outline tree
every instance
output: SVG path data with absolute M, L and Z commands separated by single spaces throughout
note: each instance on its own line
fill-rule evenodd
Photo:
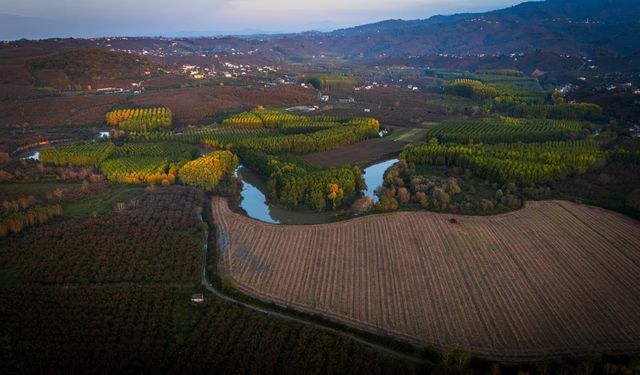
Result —
M 450 202 L 450 198 L 449 194 L 445 192 L 442 188 L 438 188 L 434 189 L 434 198 L 438 200 L 441 204 L 445 205 L 449 203 Z
M 640 188 L 636 188 L 638 189 L 633 190 L 628 196 L 626 201 L 628 206 L 636 210 L 640 210 Z
M 416 198 L 422 208 L 429 208 L 429 199 L 428 195 L 424 192 L 421 191 L 416 193 Z
M 392 211 L 397 210 L 399 206 L 398 202 L 394 196 L 394 191 L 382 187 L 378 190 L 377 194 L 380 198 L 379 202 L 375 206 L 378 210 L 385 211 Z
M 567 103 L 561 91 L 556 89 L 552 94 L 551 97 L 551 101 L 554 105 Z
M 471 355 L 469 351 L 464 348 L 460 347 L 455 349 L 453 353 L 453 364 L 456 371 L 461 372 L 466 368 L 467 368 L 469 364 L 471 359 Z
M 228 151 L 215 151 L 210 154 L 185 164 L 180 170 L 179 173 L 181 179 L 185 185 L 190 185 L 195 186 L 209 190 L 215 190 L 223 178 L 232 174 L 238 164 L 238 160 L 237 156 Z
M 363 214 L 367 212 L 373 207 L 373 203 L 372 199 L 368 196 L 364 196 L 353 203 L 352 208 L 356 214 Z
M 456 179 L 454 178 L 450 178 L 448 181 L 448 190 L 451 195 L 453 195 L 457 194 L 461 192 L 461 189 Z
M 343 189 L 340 188 L 338 184 L 333 183 L 328 185 L 328 193 L 327 197 L 332 201 L 332 205 L 333 209 L 335 209 L 339 206 L 341 205 L 342 200 L 344 197 L 344 193 Z
M 402 205 L 406 205 L 409 203 L 411 195 L 408 189 L 404 187 L 402 187 L 397 190 L 397 198 L 400 204 Z

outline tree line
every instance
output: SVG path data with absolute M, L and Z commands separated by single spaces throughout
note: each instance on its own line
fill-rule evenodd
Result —
M 565 140 L 576 136 L 582 130 L 588 131 L 593 128 L 593 124 L 584 122 L 560 120 L 532 119 L 527 119 L 508 117 L 494 117 L 475 120 L 456 120 L 443 122 L 428 131 L 426 135 L 427 139 L 436 138 L 443 143 L 500 143 L 523 142 L 539 142 Z
M 606 153 L 599 150 L 598 144 L 591 140 L 586 141 L 576 141 L 504 144 L 490 145 L 483 144 L 467 145 L 433 143 L 417 146 L 409 146 L 401 153 L 400 158 L 410 163 L 441 166 L 454 166 L 464 169 L 468 168 L 476 174 L 480 176 L 504 183 L 515 183 L 523 185 L 535 185 L 563 179 L 570 175 L 575 175 L 587 172 L 589 167 L 600 161 L 606 162 Z
M 105 117 L 105 120 L 108 125 L 117 126 L 122 130 L 135 131 L 150 131 L 162 128 L 170 128 L 172 124 L 172 113 L 170 109 L 165 107 L 159 107 L 157 108 L 145 108 L 123 109 L 108 112 Z
M 237 151 L 244 165 L 268 179 L 268 197 L 275 202 L 289 207 L 302 207 L 315 210 L 338 209 L 350 205 L 355 199 L 359 192 L 366 188 L 361 170 L 357 167 L 347 167 L 323 169 L 317 169 L 294 157 L 281 156 L 277 157 L 258 150 L 247 148 L 242 148 Z

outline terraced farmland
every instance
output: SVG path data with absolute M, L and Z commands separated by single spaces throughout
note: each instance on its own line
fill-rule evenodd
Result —
M 309 226 L 277 226 L 261 223 L 230 211 L 225 200 L 215 197 L 211 208 L 218 227 L 218 244 L 222 271 L 232 277 L 239 289 L 261 299 L 330 317 L 360 328 L 425 345 L 466 347 L 479 356 L 510 362 L 592 352 L 640 353 L 640 224 L 636 221 L 602 209 L 562 201 L 530 202 L 524 210 L 491 217 L 473 217 L 417 212 L 370 216 L 339 223 Z

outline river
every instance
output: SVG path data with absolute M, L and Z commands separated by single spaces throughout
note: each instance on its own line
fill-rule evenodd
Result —
M 268 202 L 266 196 L 267 186 L 263 179 L 258 175 L 242 165 L 235 172 L 236 176 L 241 176 L 243 180 L 243 185 L 241 193 L 242 199 L 240 207 L 244 209 L 249 217 L 268 223 L 275 224 L 316 224 L 328 222 L 333 216 L 332 212 L 299 211 L 285 208 Z M 370 196 L 374 202 L 378 201 L 375 191 L 383 182 L 384 172 L 392 165 L 399 160 L 393 159 L 378 163 L 364 169 L 364 178 L 368 189 L 363 194 Z
M 38 150 L 34 151 L 33 151 L 27 155 L 23 157 L 20 158 L 22 159 L 28 159 L 35 160 L 39 160 L 40 155 L 40 151 Z
M 364 169 L 364 177 L 367 189 L 364 194 L 371 197 L 374 203 L 378 202 L 378 198 L 375 193 L 376 189 L 383 184 L 385 171 L 394 164 L 398 162 L 398 159 L 392 159 L 382 162 L 378 163 Z

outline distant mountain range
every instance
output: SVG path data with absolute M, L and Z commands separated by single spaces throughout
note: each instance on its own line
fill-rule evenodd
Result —
M 280 39 L 279 49 L 295 55 L 316 54 L 359 55 L 366 57 L 437 54 L 505 54 L 544 50 L 564 54 L 595 54 L 599 53 L 629 55 L 640 53 L 640 0 L 548 0 L 537 2 L 528 2 L 508 8 L 484 13 L 472 13 L 447 16 L 436 16 L 421 20 L 390 20 L 324 33 L 298 34 Z
M 234 37 L 216 38 L 191 38 L 203 32 L 187 32 L 174 35 L 193 45 L 197 49 L 210 50 L 224 46 L 241 50 L 246 47 L 257 48 L 279 57 L 299 56 L 304 57 L 323 55 L 370 59 L 444 54 L 461 56 L 468 55 L 525 53 L 539 51 L 576 55 L 640 56 L 640 0 L 545 0 L 547 1 L 528 2 L 504 9 L 482 13 L 468 13 L 445 16 L 440 15 L 418 20 L 390 20 L 327 32 L 312 31 L 288 34 L 264 34 L 256 30 L 240 33 Z M 51 30 L 57 30 L 59 25 L 51 24 L 46 20 L 0 14 L 0 37 L 12 30 L 23 30 L 25 37 L 32 37 L 29 30 L 36 30 L 35 25 L 45 25 Z M 251 32 L 257 35 L 243 35 Z

